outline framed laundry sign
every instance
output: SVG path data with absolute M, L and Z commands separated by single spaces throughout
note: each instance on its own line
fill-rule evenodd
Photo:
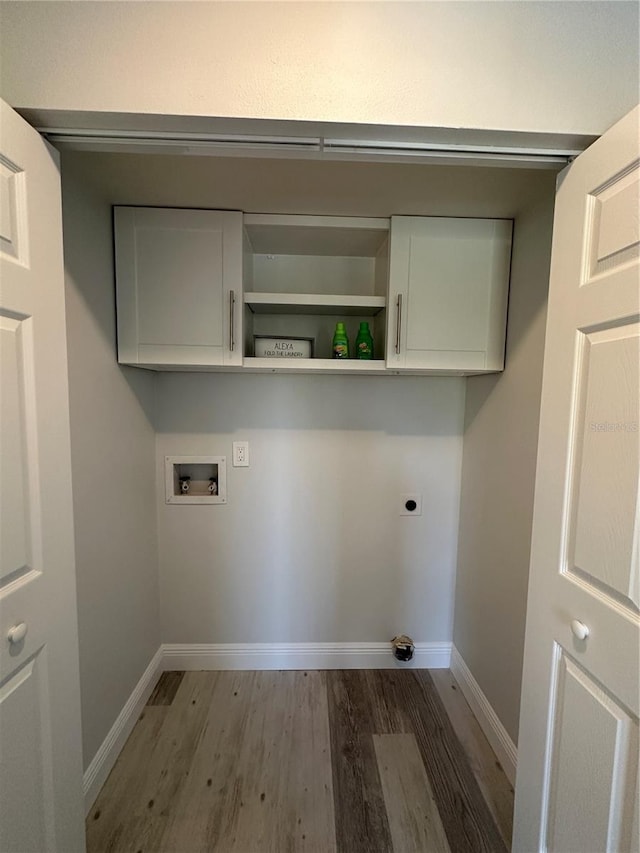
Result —
M 261 335 L 254 335 L 254 349 L 255 357 L 262 358 L 313 358 L 314 338 L 298 337 L 273 337 Z

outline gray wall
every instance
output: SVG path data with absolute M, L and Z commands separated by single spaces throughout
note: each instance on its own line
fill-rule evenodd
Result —
M 504 374 L 467 379 L 458 556 L 455 602 L 454 643 L 512 739 L 517 742 L 534 489 L 553 208 L 552 176 L 541 174 L 539 198 L 516 215 L 509 309 L 506 366 Z
M 398 632 L 408 632 L 418 642 L 451 640 L 464 402 L 464 379 L 430 378 L 184 374 L 165 374 L 158 376 L 157 442 L 160 575 L 163 641 L 173 643 L 387 641 Z M 227 455 L 228 504 L 203 506 L 177 506 L 164 504 L 164 455 Z M 401 493 L 423 493 L 423 515 L 419 518 L 399 516 Z M 230 468 L 232 440 L 250 441 L 250 468 Z
M 112 3 L 108 2 L 0 2 L 3 97 L 16 107 L 170 115 L 215 116 L 571 133 L 600 134 L 638 102 L 638 3 L 559 0 L 547 2 L 432 2 L 417 3 L 201 2 Z
M 160 644 L 155 497 L 154 429 L 150 419 L 154 402 L 155 374 L 117 366 L 115 352 L 115 319 L 110 205 L 74 174 L 73 164 L 63 158 L 63 223 L 65 234 L 65 257 L 73 496 L 74 506 L 84 763 L 86 769 Z

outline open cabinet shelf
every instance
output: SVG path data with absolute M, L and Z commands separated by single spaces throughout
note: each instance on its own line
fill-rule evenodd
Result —
M 244 223 L 243 283 L 244 287 L 244 367 L 249 370 L 340 373 L 375 373 L 384 371 L 389 263 L 389 219 L 351 217 L 275 215 L 245 215 Z M 368 322 L 373 338 L 375 362 L 358 362 L 354 359 L 332 360 L 332 341 L 337 322 L 344 322 L 353 352 L 360 322 Z M 260 337 L 285 338 L 304 338 L 312 341 L 313 358 L 296 358 L 293 366 L 290 358 L 255 358 L 255 340 Z

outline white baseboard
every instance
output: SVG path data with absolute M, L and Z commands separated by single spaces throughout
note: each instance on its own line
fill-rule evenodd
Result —
M 450 666 L 451 643 L 416 643 L 414 658 L 410 663 L 401 663 L 393 657 L 390 643 L 376 643 L 278 643 L 256 644 L 164 644 L 163 649 L 163 665 L 165 670 L 221 670 L 340 669 L 445 668 Z
M 85 815 L 89 812 L 106 780 L 153 689 L 163 669 L 163 651 L 161 646 L 152 659 L 130 696 L 84 774 L 83 780 Z
M 450 668 L 460 687 L 480 726 L 501 764 L 511 784 L 515 784 L 517 760 L 517 749 L 500 720 L 457 649 L 453 645 L 451 653 L 451 661 Z

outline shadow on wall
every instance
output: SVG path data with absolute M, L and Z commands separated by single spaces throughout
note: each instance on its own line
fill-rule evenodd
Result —
M 62 197 L 64 224 L 64 252 L 67 312 L 67 335 L 73 394 L 79 386 L 86 388 L 104 381 L 112 391 L 117 384 L 119 396 L 123 394 L 122 377 L 133 396 L 151 425 L 154 417 L 154 374 L 149 371 L 125 367 L 113 370 L 117 365 L 115 283 L 112 231 L 112 209 L 109 201 L 80 175 L 76 174 L 77 166 L 74 159 L 62 155 Z M 77 405 L 108 403 L 110 394 L 104 393 L 79 401 Z
M 549 193 L 521 213 L 515 223 L 507 347 L 506 368 L 502 375 L 468 378 L 467 384 L 455 603 L 454 643 L 512 738 L 517 739 L 535 481 L 553 209 L 553 194 Z
M 530 204 L 522 215 L 515 219 L 506 345 L 505 369 L 503 373 L 468 378 L 465 414 L 465 432 L 470 428 L 498 386 L 509 390 L 513 381 L 521 386 L 516 396 L 527 402 L 521 410 L 515 404 L 511 407 L 516 418 L 529 409 L 531 399 L 537 407 L 540 396 L 545 324 L 546 317 L 553 216 L 553 195 L 550 188 L 544 188 L 537 202 Z
M 450 405 L 452 387 L 459 395 L 465 379 L 438 377 L 379 377 L 264 374 L 163 373 L 158 376 L 158 414 L 155 427 L 162 432 L 230 434 L 240 430 L 290 429 L 295 430 L 338 430 L 344 432 L 368 431 L 401 436 L 443 436 L 459 434 L 459 425 L 452 416 Z

